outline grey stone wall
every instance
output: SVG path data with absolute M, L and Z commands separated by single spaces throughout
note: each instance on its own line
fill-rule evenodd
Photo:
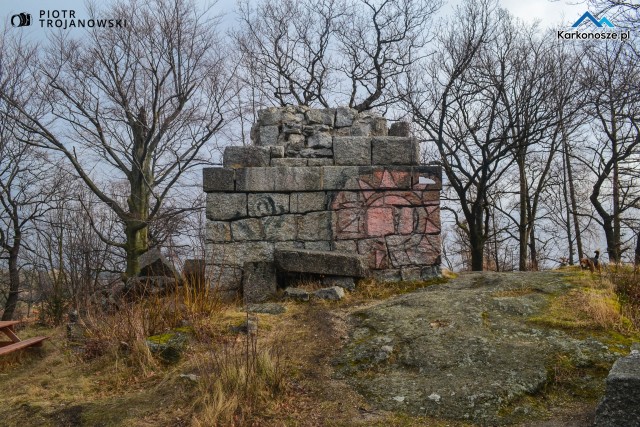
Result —
M 419 165 L 419 143 L 408 135 L 408 124 L 395 124 L 388 131 L 386 119 L 370 114 L 359 114 L 354 110 L 343 108 L 315 110 L 304 107 L 262 109 L 252 131 L 253 146 L 229 147 L 225 150 L 222 168 L 204 168 L 203 187 L 207 195 L 207 268 L 215 286 L 224 291 L 241 290 L 245 263 L 272 262 L 274 250 L 292 248 L 357 253 L 366 257 L 372 275 L 382 280 L 416 280 L 432 276 L 440 270 L 440 208 L 441 170 L 437 167 Z

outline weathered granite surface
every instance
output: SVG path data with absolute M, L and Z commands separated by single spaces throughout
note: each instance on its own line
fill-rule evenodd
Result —
M 629 356 L 618 359 L 614 364 L 606 380 L 606 394 L 598 406 L 596 412 L 595 427 L 616 427 L 623 426 L 636 427 L 640 426 L 640 351 L 634 349 Z
M 207 195 L 207 273 L 214 276 L 212 283 L 223 291 L 241 290 L 245 263 L 273 262 L 276 249 L 296 249 L 347 252 L 364 257 L 370 273 L 380 280 L 420 280 L 439 274 L 440 254 L 440 231 L 439 194 L 442 186 L 440 167 L 419 165 L 419 141 L 409 136 L 409 124 L 393 124 L 390 137 L 386 119 L 370 113 L 359 113 L 349 108 L 319 109 L 290 106 L 261 110 L 251 133 L 254 146 L 230 147 L 225 150 L 223 168 L 205 168 L 203 172 L 203 188 Z M 349 276 L 344 272 L 324 271 L 317 273 Z
M 601 366 L 611 365 L 619 356 L 618 349 L 607 345 L 607 337 L 586 336 L 580 337 L 568 331 L 534 323 L 530 320 L 547 312 L 551 299 L 570 291 L 571 286 L 559 272 L 535 272 L 495 273 L 463 273 L 447 284 L 433 285 L 353 312 L 349 318 L 350 330 L 349 338 L 335 361 L 337 377 L 345 379 L 377 410 L 401 411 L 417 416 L 454 419 L 469 425 L 486 426 L 510 425 L 527 426 L 590 426 L 593 419 L 584 420 L 581 413 L 574 414 L 575 422 L 561 423 L 546 422 L 547 411 L 541 403 L 547 386 L 553 386 L 558 359 L 582 373 L 571 380 L 575 388 L 586 395 L 598 395 L 604 392 Z M 639 384 L 638 355 L 617 361 L 607 382 L 607 417 L 617 417 L 626 406 L 626 414 L 607 426 L 637 426 L 639 402 L 638 397 Z M 616 390 L 609 399 L 611 386 Z
M 296 249 L 279 249 L 274 252 L 275 264 L 278 269 L 287 272 L 310 273 L 316 274 L 339 275 L 355 277 L 363 277 L 367 276 L 368 270 L 364 259 L 361 255 L 335 251 L 319 251 Z

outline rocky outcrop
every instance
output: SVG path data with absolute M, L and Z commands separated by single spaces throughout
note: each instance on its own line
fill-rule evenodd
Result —
M 479 425 L 502 425 L 542 416 L 531 397 L 543 391 L 552 380 L 559 359 L 583 370 L 612 363 L 619 356 L 606 345 L 591 337 L 577 338 L 564 331 L 543 326 L 529 320 L 544 312 L 553 296 L 567 292 L 570 287 L 559 273 L 468 273 L 447 284 L 431 286 L 419 291 L 403 295 L 353 313 L 350 338 L 336 364 L 338 376 L 346 379 L 376 407 L 416 415 L 463 420 Z M 621 386 L 615 394 L 620 402 L 637 402 L 638 383 L 634 382 L 635 390 L 625 388 L 632 367 L 620 361 L 618 372 L 608 383 Z M 603 381 L 594 372 L 579 378 L 581 393 L 599 394 Z

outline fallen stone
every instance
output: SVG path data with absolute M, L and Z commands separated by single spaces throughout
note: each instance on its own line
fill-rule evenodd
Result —
M 166 295 L 176 290 L 180 283 L 176 278 L 163 276 L 137 276 L 137 277 L 128 278 L 122 291 L 122 296 L 131 299 L 131 298 L 144 297 L 155 295 Z
M 175 363 L 179 361 L 188 341 L 188 337 L 185 333 L 172 331 L 168 333 L 152 336 L 146 339 L 146 343 L 150 351 L 166 363 Z
M 606 392 L 604 397 L 596 409 L 595 427 L 640 426 L 640 353 L 634 351 L 629 356 L 618 359 L 614 364 L 606 380 Z
M 243 296 L 245 304 L 252 303 L 257 303 L 262 302 L 270 298 L 276 293 L 277 283 L 275 265 L 270 262 L 250 262 L 243 265 Z
M 355 282 L 353 277 L 338 276 L 326 276 L 321 279 L 321 285 L 329 287 L 338 286 L 346 290 L 352 291 L 356 289 Z
M 183 379 L 187 380 L 191 382 L 197 383 L 199 379 L 200 378 L 196 375 L 194 374 L 180 374 L 179 377 Z
M 309 292 L 303 289 L 299 288 L 291 287 L 287 287 L 284 292 L 285 299 L 286 298 L 298 301 L 309 301 L 310 297 Z
M 283 271 L 292 272 L 360 277 L 365 277 L 369 274 L 366 265 L 366 261 L 362 256 L 355 254 L 333 251 L 290 250 L 274 250 L 274 257 L 277 268 Z
M 139 276 L 162 276 L 174 278 L 179 277 L 179 275 L 173 266 L 162 254 L 159 248 L 155 248 L 147 251 L 147 252 L 140 256 L 139 261 L 140 269 Z
M 344 288 L 337 286 L 332 287 L 319 289 L 314 292 L 314 297 L 327 300 L 336 301 L 343 299 L 345 295 Z
M 286 312 L 286 307 L 280 304 L 274 303 L 254 303 L 252 304 L 247 304 L 245 308 L 246 311 L 252 313 L 266 314 L 277 315 Z
M 230 327 L 231 332 L 236 333 L 244 333 L 250 335 L 256 335 L 258 331 L 258 320 L 257 316 L 253 315 L 238 326 L 234 326 Z

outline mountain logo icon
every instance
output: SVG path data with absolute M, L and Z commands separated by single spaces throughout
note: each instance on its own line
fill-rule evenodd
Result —
M 591 13 L 587 11 L 572 25 L 573 29 L 581 25 L 583 21 L 588 19 L 595 25 L 600 28 L 604 27 L 606 25 L 607 27 L 614 28 L 615 26 L 605 17 L 599 20 L 594 17 Z

